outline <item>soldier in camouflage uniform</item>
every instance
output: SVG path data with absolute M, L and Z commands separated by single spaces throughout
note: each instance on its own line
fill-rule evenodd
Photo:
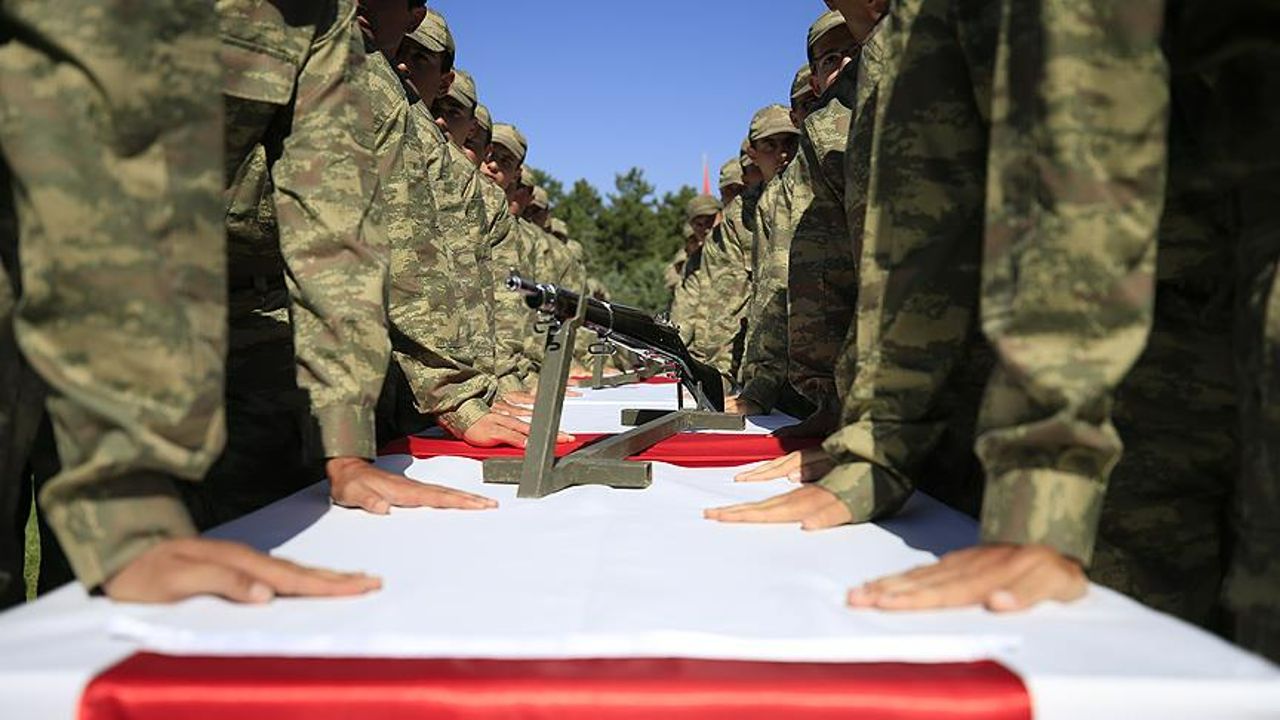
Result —
M 791 120 L 804 114 L 797 105 L 789 111 L 778 104 L 758 111 L 751 123 L 749 152 L 764 173 L 766 185 L 757 209 L 756 226 L 752 242 L 753 290 L 748 312 L 748 324 L 742 368 L 742 393 L 727 402 L 726 411 L 749 415 L 768 414 L 781 400 L 784 411 L 807 415 L 811 408 L 796 407 L 795 394 L 787 380 L 786 353 L 786 299 L 787 265 L 795 218 L 807 205 L 810 196 L 806 167 L 792 163 L 798 154 L 800 131 Z
M 743 149 L 738 159 L 729 161 L 722 169 L 720 183 L 723 205 L 722 220 L 703 252 L 704 286 L 699 292 L 706 308 L 699 334 L 690 350 L 696 357 L 720 371 L 730 389 L 736 388 L 744 343 L 746 315 L 751 289 L 751 256 L 746 244 L 751 236 L 748 219 L 753 216 L 762 185 L 762 175 Z
M 706 244 L 711 241 L 715 228 L 719 225 L 722 206 L 717 198 L 706 195 L 698 195 L 691 199 L 686 207 L 686 226 L 689 230 L 685 250 L 687 258 L 682 269 L 682 277 L 674 291 L 670 314 L 670 321 L 680 329 L 680 334 L 686 345 L 692 346 L 702 327 L 706 324 L 708 315 L 712 311 L 707 304 L 708 299 L 702 296 L 706 274 L 703 265 L 703 255 Z
M 391 316 L 394 324 L 393 338 L 394 364 L 381 402 L 381 431 L 387 438 L 415 433 L 435 423 L 474 446 L 523 445 L 529 427 L 498 401 L 490 304 L 492 285 L 484 204 L 480 191 L 483 183 L 465 152 L 446 138 L 427 105 L 450 100 L 470 106 L 474 87 L 450 94 L 455 45 L 443 17 L 429 10 L 423 22 L 399 45 L 399 59 L 415 88 L 433 88 L 435 94 L 428 98 L 413 97 L 406 126 L 404 171 L 408 177 L 407 231 L 393 237 Z M 393 100 L 402 105 L 403 92 Z
M 824 444 L 837 465 L 818 482 L 766 502 L 709 512 L 712 518 L 729 521 L 800 522 L 806 529 L 873 520 L 895 512 L 919 484 L 958 507 L 976 512 L 981 480 L 971 441 L 981 391 L 989 370 L 986 348 L 975 321 L 985 184 L 990 85 L 999 22 L 998 2 L 959 3 L 948 0 L 909 0 L 895 6 L 887 28 L 893 71 L 878 90 L 891 99 L 876 106 L 866 222 L 861 239 L 856 321 L 843 354 L 856 353 L 853 382 L 843 398 L 842 429 Z M 844 15 L 852 30 L 857 18 Z
M 0 224 L 0 316 L 0 365 L 7 381 L 18 367 L 38 382 L 4 392 L 25 391 L 20 403 L 0 405 L 0 428 L 6 434 L 0 492 L 8 494 L 23 465 L 23 433 L 46 408 L 54 423 L 62 469 L 42 491 L 40 502 L 81 583 L 122 601 L 164 602 L 208 592 L 241 602 L 265 602 L 276 594 L 354 594 L 377 588 L 378 579 L 310 571 L 236 544 L 200 539 L 174 485 L 201 479 L 224 445 L 223 380 L 227 344 L 225 246 L 218 194 L 221 123 L 215 11 L 208 3 L 175 1 L 146 4 L 54 0 L 40 3 L 0 2 L 0 22 L 8 39 L 0 50 L 1 151 L 8 190 Z M 0 568 L 0 583 L 21 582 L 20 547 L 3 549 L 20 560 Z

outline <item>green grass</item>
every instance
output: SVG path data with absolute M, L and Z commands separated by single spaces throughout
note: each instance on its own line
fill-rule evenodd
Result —
M 38 527 L 35 517 L 34 503 L 26 525 L 26 533 L 24 574 L 26 585 L 26 592 L 28 600 L 35 599 L 39 569 L 40 551 Z

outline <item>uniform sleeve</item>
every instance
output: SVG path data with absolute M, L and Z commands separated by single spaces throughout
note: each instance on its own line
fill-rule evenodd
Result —
M 812 198 L 808 183 L 807 165 L 801 156 L 795 159 L 778 180 L 777 202 L 764 207 L 771 217 L 762 219 L 758 242 L 759 247 L 756 289 L 751 308 L 743 364 L 743 390 L 740 397 L 755 403 L 768 412 L 773 409 L 788 379 L 788 267 L 795 220 L 806 211 Z
M 712 239 L 704 248 L 704 257 L 701 271 L 702 277 L 699 298 L 702 308 L 698 316 L 701 321 L 691 350 L 697 358 L 717 369 L 725 377 L 736 381 L 742 336 L 742 325 L 750 297 L 750 279 L 740 234 L 741 224 L 730 217 L 730 213 L 737 212 L 740 216 L 743 206 L 739 199 L 726 208 L 726 219 L 716 229 Z
M 299 385 L 310 394 L 312 411 L 320 427 L 325 457 L 351 456 L 371 458 L 375 455 L 374 414 L 390 354 L 386 318 L 387 247 L 385 235 L 370 219 L 375 182 L 367 132 L 371 116 L 360 86 L 364 57 L 359 31 L 352 18 L 345 18 L 316 43 L 299 76 L 291 128 L 273 172 L 281 249 L 286 262 Z
M 1110 423 L 1110 395 L 1141 354 L 1151 322 L 1155 245 L 1165 182 L 1168 75 L 1159 43 L 1163 0 L 1137 0 L 1125 3 L 1004 2 L 1001 54 L 996 76 L 983 277 L 983 328 L 999 360 L 983 405 L 977 447 L 988 477 L 981 519 L 984 542 L 1043 543 L 1087 563 L 1091 557 L 1107 477 L 1119 458 L 1122 444 Z

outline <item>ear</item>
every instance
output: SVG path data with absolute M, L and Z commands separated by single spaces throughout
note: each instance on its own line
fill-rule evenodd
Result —
M 442 74 L 438 93 L 435 97 L 440 98 L 446 97 L 457 75 L 452 71 Z
M 427 10 L 425 6 L 414 7 L 411 12 L 412 23 L 410 27 L 409 32 L 416 30 L 425 18 Z

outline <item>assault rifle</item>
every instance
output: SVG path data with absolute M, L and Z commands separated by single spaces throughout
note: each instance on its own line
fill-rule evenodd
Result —
M 724 408 L 724 388 L 719 372 L 693 358 L 675 327 L 632 307 L 614 304 L 588 297 L 584 299 L 579 294 L 548 284 L 535 284 L 512 272 L 507 281 L 507 288 L 523 295 L 527 306 L 548 316 L 558 323 L 563 323 L 574 316 L 580 304 L 585 304 L 583 327 L 594 332 L 602 341 L 618 345 L 675 373 L 683 387 L 689 391 L 701 410 L 722 412 Z
M 523 294 L 526 306 L 546 316 L 545 352 L 524 459 L 491 458 L 484 462 L 484 482 L 519 485 L 518 497 L 541 498 L 571 486 L 593 484 L 621 488 L 643 489 L 652 483 L 651 463 L 627 462 L 628 458 L 677 433 L 695 430 L 741 430 L 746 426 L 743 416 L 723 414 L 724 392 L 719 372 L 693 359 L 675 329 L 634 308 L 607 303 L 550 285 L 529 282 L 513 272 L 506 284 L 509 290 Z M 635 428 L 578 450 L 557 461 L 554 444 L 558 434 L 577 329 L 584 327 L 595 332 L 603 341 L 616 344 L 663 364 L 680 378 L 677 411 L 622 410 L 622 424 Z M 683 409 L 683 390 L 687 388 L 697 404 L 697 410 Z

